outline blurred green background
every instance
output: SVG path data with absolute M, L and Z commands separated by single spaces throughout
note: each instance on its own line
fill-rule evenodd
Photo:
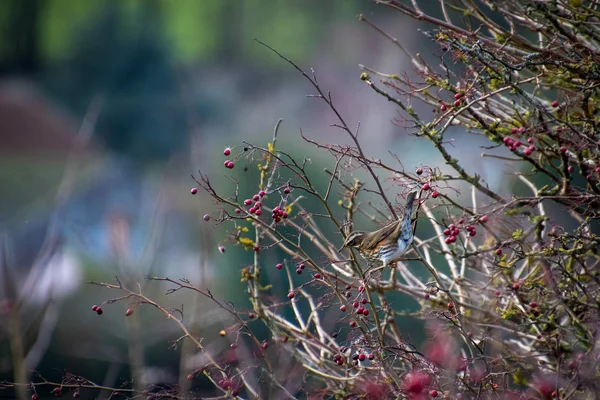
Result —
M 186 345 L 170 347 L 181 332 L 155 310 L 125 302 L 105 306 L 102 317 L 91 311 L 91 306 L 120 295 L 84 282 L 89 281 L 113 281 L 116 275 L 131 289 L 140 281 L 145 294 L 163 304 L 184 308 L 186 320 L 211 352 L 218 355 L 227 351 L 231 338 L 219 338 L 219 330 L 232 324 L 214 304 L 183 291 L 165 296 L 166 285 L 144 282 L 144 274 L 185 278 L 242 308 L 247 302 L 244 283 L 240 282 L 239 269 L 252 261 L 252 253 L 224 242 L 229 229 L 202 222 L 202 215 L 216 211 L 213 202 L 204 195 L 190 196 L 191 175 L 201 168 L 220 189 L 233 188 L 223 169 L 223 148 L 230 145 L 238 154 L 244 140 L 265 146 L 278 119 L 284 118 L 278 146 L 299 157 L 311 157 L 318 187 L 327 183 L 322 167 L 332 167 L 336 161 L 302 142 L 298 130 L 323 142 L 340 143 L 347 139 L 331 124 L 337 122 L 321 101 L 304 97 L 312 91 L 300 74 L 253 39 L 263 40 L 307 70 L 314 68 L 323 86 L 331 91 L 337 106 L 352 127 L 360 121 L 364 149 L 375 158 L 393 160 L 390 151 L 400 152 L 405 168 L 436 163 L 430 148 L 408 136 L 405 130 L 392 123 L 396 109 L 367 88 L 359 79 L 359 62 L 393 74 L 411 69 L 397 48 L 355 17 L 361 13 L 401 40 L 409 50 L 430 53 L 429 44 L 409 19 L 365 0 L 313 0 L 293 1 L 255 0 L 116 0 L 112 1 L 4 0 L 0 9 L 0 225 L 2 263 L 0 297 L 0 380 L 14 380 L 15 350 L 20 336 L 24 371 L 38 370 L 48 380 L 60 381 L 66 372 L 82 375 L 100 384 L 119 387 L 130 379 L 143 383 L 189 385 L 182 377 L 203 364 L 202 360 L 180 356 Z M 268 269 L 264 280 L 274 283 L 273 296 L 282 298 L 287 292 L 284 278 Z M 245 191 L 252 193 L 254 173 L 243 174 L 243 160 L 235 169 Z M 128 306 L 137 310 L 131 318 L 123 317 Z M 14 392 L 2 389 L 0 397 L 13 398 Z M 219 244 L 228 246 L 225 255 L 216 251 Z M 264 261 L 279 263 L 277 253 Z M 87 393 L 90 399 L 108 394 Z M 38 394 L 49 395 L 47 387 Z

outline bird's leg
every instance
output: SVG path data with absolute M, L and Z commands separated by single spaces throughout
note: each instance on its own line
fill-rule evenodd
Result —
M 391 284 L 395 286 L 396 282 L 397 264 L 398 263 L 394 262 L 391 269 L 390 274 L 390 284 Z

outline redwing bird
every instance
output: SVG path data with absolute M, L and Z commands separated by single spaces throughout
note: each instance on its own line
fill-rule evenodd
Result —
M 390 223 L 378 230 L 371 232 L 354 231 L 348 235 L 340 251 L 344 248 L 349 247 L 353 247 L 357 249 L 363 257 L 369 261 L 382 261 L 384 267 L 395 261 L 398 261 L 407 250 L 414 238 L 411 216 L 417 191 L 413 191 L 408 194 L 403 218 Z

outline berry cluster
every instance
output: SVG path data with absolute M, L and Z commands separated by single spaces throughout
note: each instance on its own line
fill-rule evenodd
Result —
M 508 136 L 503 138 L 503 142 L 510 150 L 514 152 L 522 146 L 524 147 L 523 154 L 529 156 L 536 150 L 536 146 L 534 145 L 534 141 L 533 137 L 527 138 L 527 142 L 530 146 L 525 147 L 526 145 L 518 139 L 514 139 Z M 513 127 L 511 131 L 512 135 L 518 135 L 522 134 L 526 131 L 524 127 L 517 128 Z
M 453 104 L 455 107 L 459 107 L 461 104 L 462 103 L 466 101 L 466 98 L 464 97 L 464 93 L 459 92 L 454 95 L 455 100 Z
M 272 212 L 272 216 L 273 220 L 277 223 L 281 221 L 281 219 L 284 219 L 288 217 L 288 216 L 287 212 L 283 209 L 280 208 L 280 206 L 276 206 L 273 210 Z
M 369 310 L 364 306 L 369 302 L 364 296 L 364 286 L 359 286 L 359 294 L 357 298 L 352 302 L 352 306 L 355 310 L 356 314 L 365 316 L 365 317 L 369 315 Z M 351 286 L 347 286 L 345 295 L 348 297 L 352 296 L 350 289 L 351 289 Z M 340 305 L 340 312 L 347 312 L 347 305 Z M 353 320 L 350 324 L 352 325 Z M 320 273 L 319 276 L 320 278 Z
M 457 238 L 460 233 L 460 227 L 454 224 L 450 224 L 443 232 L 444 236 L 446 236 L 445 240 L 446 244 L 450 244 L 456 242 Z M 476 227 L 473 225 L 468 225 L 463 229 L 467 232 L 469 236 L 476 236 L 477 232 L 476 231 Z M 464 219 L 460 219 L 458 223 L 460 225 L 464 225 Z M 482 223 L 487 221 L 487 216 L 485 221 L 481 220 Z
M 230 378 L 225 378 L 227 379 L 222 379 L 218 381 L 219 386 L 223 389 L 226 390 L 231 390 L 233 396 L 237 396 L 239 393 L 239 389 L 232 379 Z
M 98 315 L 102 315 L 103 313 L 103 311 L 101 307 L 96 305 L 93 305 L 92 308 L 92 310 L 98 314 Z
M 234 165 L 233 161 L 229 160 L 225 160 L 224 162 L 224 166 L 229 169 L 233 169 L 234 167 Z M 231 150 L 230 148 L 226 148 L 223 153 L 225 156 L 229 156 L 231 154 Z
M 265 196 L 265 192 L 261 190 L 258 194 L 256 194 L 251 198 L 253 199 L 248 199 L 244 200 L 244 205 L 247 206 L 251 206 L 248 210 L 249 214 L 254 214 L 258 216 L 262 215 L 262 211 L 261 209 L 263 205 L 261 199 Z M 238 213 L 242 210 L 236 209 L 236 213 Z

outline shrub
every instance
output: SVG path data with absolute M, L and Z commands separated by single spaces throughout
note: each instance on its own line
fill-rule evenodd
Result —
M 390 164 L 364 153 L 359 132 L 350 127 L 336 107 L 335 98 L 319 82 L 314 72 L 305 71 L 277 51 L 270 49 L 304 76 L 316 98 L 329 108 L 347 144 L 326 144 L 301 134 L 319 152 L 332 157 L 325 188 L 317 188 L 307 160 L 296 158 L 278 143 L 279 122 L 267 147 L 247 143 L 224 151 L 233 177 L 240 162 L 255 164 L 261 173 L 253 193 L 219 193 L 208 175 L 196 175 L 196 183 L 216 201 L 220 212 L 206 217 L 207 223 L 226 224 L 232 234 L 228 240 L 253 251 L 253 263 L 240 269 L 253 309 L 239 311 L 212 293 L 183 280 L 152 277 L 211 299 L 236 320 L 221 335 L 236 333 L 231 348 L 238 353 L 230 359 L 212 354 L 186 329 L 182 316 L 120 283 L 101 285 L 126 291 L 141 303 L 152 305 L 175 321 L 206 357 L 206 364 L 188 377 L 205 376 L 223 393 L 259 398 L 343 398 L 552 399 L 593 398 L 598 391 L 599 264 L 600 144 L 599 116 L 600 98 L 600 29 L 597 3 L 578 1 L 441 1 L 439 10 L 424 13 L 415 2 L 376 1 L 401 14 L 428 23 L 431 29 L 422 33 L 438 47 L 439 59 L 434 64 L 408 52 L 399 41 L 363 16 L 358 17 L 390 40 L 413 62 L 414 74 L 388 74 L 363 65 L 360 79 L 383 99 L 394 103 L 400 111 L 395 121 L 418 139 L 431 142 L 446 164 L 445 169 L 425 163 L 405 168 L 401 162 Z M 369 215 L 381 225 L 402 215 L 404 203 L 391 195 L 416 189 L 420 192 L 415 221 L 420 227 L 410 251 L 390 272 L 364 261 L 354 249 L 337 250 L 359 215 Z M 504 160 L 512 192 L 508 195 L 487 184 L 480 174 L 468 171 L 463 159 L 451 156 L 449 128 L 457 126 L 487 141 L 481 158 Z M 402 314 L 425 324 L 426 339 L 419 344 L 405 334 L 407 326 L 399 323 Z M 267 268 L 270 274 L 285 274 L 286 289 L 271 287 L 265 278 Z M 273 251 L 283 252 L 285 259 L 268 266 L 263 260 Z M 309 197 L 320 204 L 318 211 L 304 207 Z M 422 113 L 419 102 L 435 109 L 431 116 Z M 269 328 L 267 337 L 256 332 L 260 323 Z M 407 312 L 406 299 L 412 299 L 417 311 Z M 337 235 L 323 233 L 334 226 Z M 417 272 L 424 267 L 428 278 Z

